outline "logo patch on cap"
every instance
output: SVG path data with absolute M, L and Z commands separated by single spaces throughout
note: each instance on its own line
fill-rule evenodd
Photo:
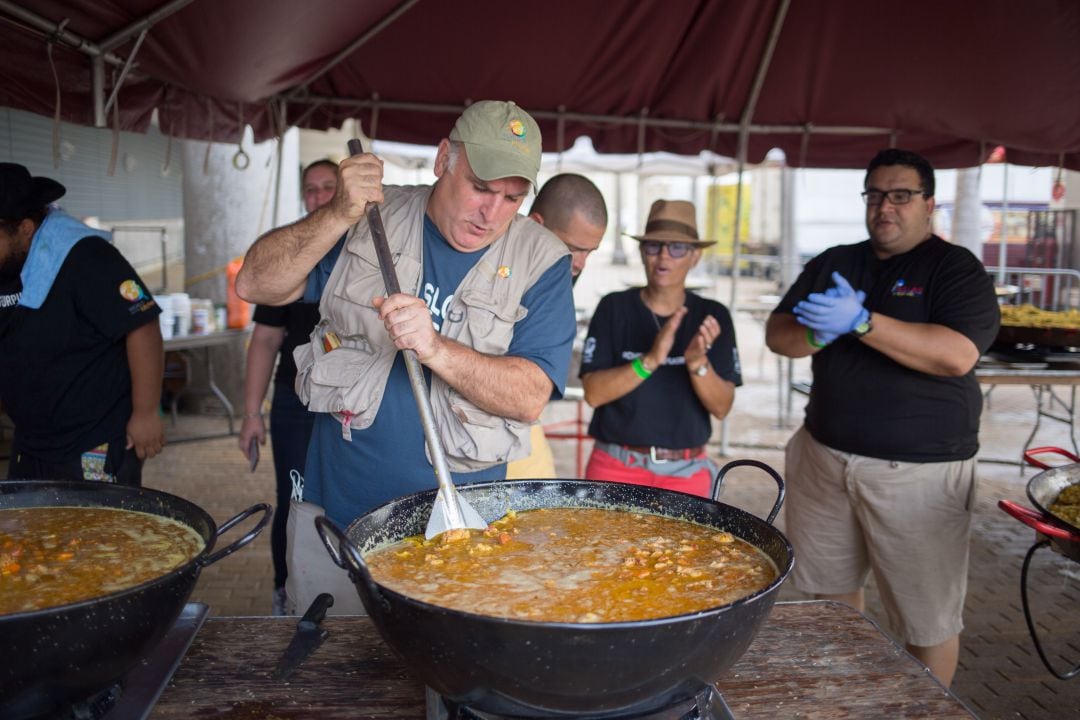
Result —
M 524 138 L 526 134 L 526 129 L 523 123 L 519 120 L 514 119 L 509 124 L 509 128 L 512 134 L 513 134 L 519 138 Z
M 126 280 L 119 285 L 119 292 L 122 297 L 130 302 L 134 302 L 144 297 L 143 291 L 140 285 L 134 280 Z

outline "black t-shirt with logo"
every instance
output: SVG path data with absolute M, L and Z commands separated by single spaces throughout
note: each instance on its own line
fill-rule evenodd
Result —
M 52 462 L 68 460 L 103 443 L 122 437 L 132 410 L 130 373 L 126 354 L 125 335 L 146 323 L 155 322 L 161 311 L 132 267 L 110 243 L 93 235 L 78 242 L 66 257 L 42 306 L 36 310 L 16 305 L 22 288 L 19 278 L 0 288 L 0 398 L 15 427 L 17 449 Z
M 851 336 L 842 336 L 812 357 L 813 382 L 804 425 L 815 439 L 837 450 L 883 459 L 911 462 L 941 462 L 971 458 L 977 451 L 982 397 L 973 371 L 961 377 L 934 376 L 907 368 Z M 833 285 L 832 272 L 839 271 L 856 290 L 863 289 L 867 296 L 864 306 L 869 310 L 901 321 L 940 324 L 968 337 L 982 354 L 995 339 L 1001 318 L 993 284 L 982 263 L 966 249 L 933 236 L 906 253 L 879 261 L 868 242 L 834 247 L 811 260 L 776 309 L 790 314 L 794 305 L 812 292 L 822 292 Z
M 728 309 L 721 304 L 687 292 L 685 303 L 688 311 L 677 331 L 673 346 L 665 363 L 635 389 L 621 398 L 596 408 L 589 426 L 589 434 L 600 441 L 636 446 L 652 446 L 674 449 L 694 448 L 707 443 L 711 434 L 711 417 L 694 392 L 685 362 L 684 353 L 706 316 L 714 315 L 722 331 L 707 354 L 712 367 L 719 376 L 738 385 L 742 384 L 734 327 Z M 629 363 L 649 351 L 666 317 L 656 317 L 641 299 L 641 288 L 635 288 L 606 295 L 600 302 L 591 320 L 582 355 L 580 375 Z
M 309 303 L 301 300 L 282 306 L 273 306 L 257 305 L 253 317 L 254 322 L 273 327 L 285 327 L 285 334 L 280 350 L 280 357 L 275 376 L 275 384 L 293 389 L 297 372 L 293 352 L 298 346 L 309 342 L 311 332 L 319 320 L 319 304 Z

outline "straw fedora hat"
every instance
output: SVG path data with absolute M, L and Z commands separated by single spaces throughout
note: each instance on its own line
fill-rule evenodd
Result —
M 696 211 L 693 202 L 678 200 L 657 200 L 651 206 L 643 235 L 629 235 L 639 241 L 681 242 L 690 243 L 700 249 L 716 244 L 715 240 L 703 240 L 699 237 L 696 224 Z

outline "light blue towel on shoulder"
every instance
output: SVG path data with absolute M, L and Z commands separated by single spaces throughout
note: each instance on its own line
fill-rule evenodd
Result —
M 97 236 L 110 241 L 110 233 L 92 228 L 60 210 L 50 210 L 33 237 L 26 262 L 21 272 L 22 290 L 19 305 L 32 309 L 39 309 L 46 299 L 61 267 L 70 251 L 79 241 L 89 236 Z

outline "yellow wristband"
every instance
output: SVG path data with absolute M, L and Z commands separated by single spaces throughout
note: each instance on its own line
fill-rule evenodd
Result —
M 647 379 L 652 375 L 652 371 L 648 370 L 644 365 L 644 364 L 639 356 L 632 361 L 631 365 L 635 373 L 643 380 Z

